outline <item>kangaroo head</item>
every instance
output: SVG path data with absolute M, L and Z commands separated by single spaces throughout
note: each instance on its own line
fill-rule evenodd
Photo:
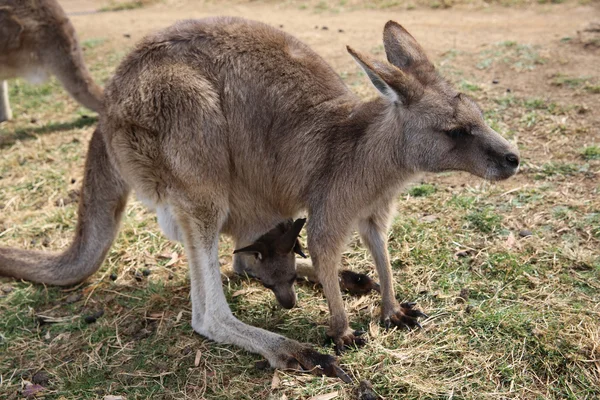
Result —
M 485 123 L 481 109 L 472 99 L 456 90 L 439 75 L 416 40 L 399 24 L 389 20 L 384 29 L 384 46 L 388 61 L 377 61 L 361 54 L 348 47 L 349 52 L 363 69 L 373 84 L 382 95 L 387 107 L 378 129 L 387 133 L 398 135 L 397 163 L 411 171 L 438 172 L 448 170 L 461 170 L 489 180 L 499 180 L 508 178 L 517 172 L 519 165 L 519 155 L 517 149 Z
M 307 219 L 299 219 L 295 221 L 289 220 L 281 223 L 271 230 L 260 237 L 251 245 L 235 250 L 234 254 L 242 253 L 247 255 L 244 260 L 247 273 L 260 281 L 267 288 L 273 291 L 277 300 L 282 307 L 289 309 L 295 306 L 296 296 L 294 285 L 296 278 L 296 270 L 295 253 L 305 258 L 298 236 Z

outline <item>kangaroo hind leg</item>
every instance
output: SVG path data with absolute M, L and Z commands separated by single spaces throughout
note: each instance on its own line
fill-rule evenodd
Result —
M 265 357 L 273 368 L 309 370 L 314 373 L 340 377 L 345 381 L 351 380 L 337 364 L 334 357 L 316 352 L 308 345 L 300 343 L 282 336 L 241 322 L 232 313 L 228 305 L 223 291 L 218 260 L 218 246 L 219 232 L 226 218 L 226 206 L 214 199 L 198 199 L 176 205 L 174 209 L 190 265 L 192 312 L 192 326 L 195 331 L 208 338 L 220 343 L 233 344 L 251 352 L 258 353 Z

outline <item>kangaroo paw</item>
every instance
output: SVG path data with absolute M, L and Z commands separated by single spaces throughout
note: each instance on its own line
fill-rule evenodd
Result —
M 308 347 L 302 347 L 302 348 L 291 353 L 291 357 L 287 359 L 286 363 L 287 365 L 286 369 L 296 370 L 300 370 L 312 373 L 316 375 L 323 375 L 331 377 L 337 377 L 346 383 L 352 383 L 352 378 L 344 372 L 342 368 L 337 363 L 336 358 L 330 355 L 320 353 Z
M 400 306 L 389 314 L 382 317 L 382 321 L 385 327 L 388 329 L 395 327 L 405 327 L 410 330 L 417 327 L 422 328 L 418 320 L 419 317 L 429 318 L 427 315 L 414 307 L 416 303 L 412 302 L 398 304 Z
M 345 291 L 353 295 L 359 296 L 368 294 L 373 290 L 380 293 L 380 285 L 368 276 L 366 274 L 358 273 L 349 270 L 345 270 L 340 273 L 340 288 Z
M 358 331 L 349 331 L 343 335 L 335 337 L 329 335 L 325 343 L 328 344 L 333 343 L 335 351 L 337 355 L 341 355 L 345 350 L 356 347 L 360 347 L 366 344 L 367 339 L 361 336 L 366 332 L 356 330 Z

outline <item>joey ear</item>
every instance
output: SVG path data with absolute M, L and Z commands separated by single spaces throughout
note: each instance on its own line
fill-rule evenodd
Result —
M 413 36 L 402 26 L 394 21 L 388 21 L 385 26 L 383 34 L 384 46 L 386 52 L 387 58 L 390 63 L 403 70 L 411 69 L 418 66 L 421 67 L 425 66 L 429 69 L 434 69 L 433 65 L 429 60 L 425 52 Z
M 299 236 L 300 232 L 306 221 L 306 219 L 296 219 L 293 223 L 289 229 L 284 235 L 279 238 L 275 244 L 276 249 L 279 253 L 286 254 L 294 250 L 297 242 L 297 237 Z
M 307 257 L 304 253 L 301 245 L 299 241 L 297 239 L 296 241 L 293 250 L 294 253 L 300 255 L 301 257 L 306 259 Z
M 347 50 L 359 65 L 365 72 L 373 84 L 381 94 L 392 102 L 399 102 L 407 104 L 420 97 L 423 92 L 423 86 L 415 79 L 388 62 L 382 62 L 374 60 L 362 54 L 347 46 Z
M 263 260 L 268 254 L 267 255 L 267 250 L 264 245 L 264 244 L 257 242 L 245 247 L 234 250 L 233 254 L 244 253 L 254 253 L 259 260 Z

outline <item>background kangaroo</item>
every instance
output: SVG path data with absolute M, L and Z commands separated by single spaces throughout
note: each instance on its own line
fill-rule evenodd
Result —
M 384 27 L 384 45 L 388 61 L 376 61 L 347 48 L 382 96 L 364 103 L 344 85 L 338 75 L 310 48 L 289 35 L 261 23 L 233 17 L 180 22 L 143 40 L 121 65 L 106 90 L 106 108 L 90 144 L 75 243 L 63 254 L 46 256 L 42 253 L 0 248 L 0 272 L 13 276 L 50 283 L 68 284 L 84 278 L 97 268 L 112 241 L 130 188 L 159 212 L 159 222 L 183 239 L 190 266 L 193 329 L 217 342 L 230 343 L 265 356 L 273 367 L 307 369 L 347 379 L 332 357 L 317 353 L 309 346 L 243 323 L 232 315 L 221 286 L 218 257 L 219 232 L 229 234 L 243 247 L 280 222 L 306 209 L 309 214 L 307 227 L 310 255 L 328 301 L 331 317 L 328 332 L 339 352 L 347 345 L 365 343 L 349 326 L 337 278 L 341 252 L 350 230 L 357 225 L 362 239 L 372 254 L 381 283 L 382 306 L 381 319 L 386 326 L 416 326 L 421 312 L 396 300 L 385 241 L 395 198 L 405 182 L 423 171 L 463 170 L 490 180 L 506 179 L 518 171 L 518 150 L 485 124 L 479 107 L 440 77 L 417 42 L 403 27 L 391 21 Z
M 54 74 L 66 89 L 78 102 L 96 112 L 100 112 L 102 108 L 102 89 L 95 84 L 84 62 L 83 56 L 73 26 L 56 0 L 0 0 L 0 122 L 12 119 L 12 114 L 8 99 L 8 88 L 6 79 L 21 77 L 36 81 L 45 78 L 48 73 Z

